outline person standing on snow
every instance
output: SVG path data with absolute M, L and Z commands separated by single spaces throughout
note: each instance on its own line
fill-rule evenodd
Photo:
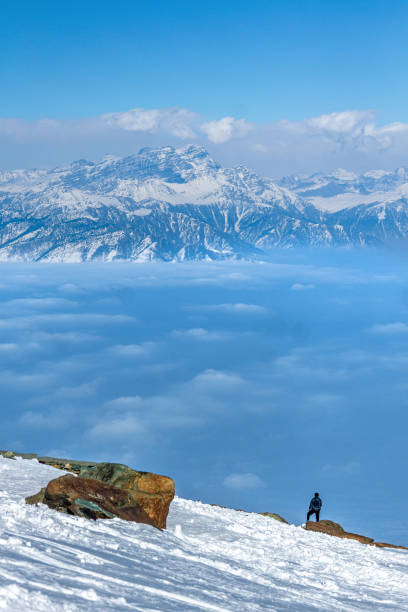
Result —
M 316 518 L 316 522 L 319 522 L 319 518 L 320 512 L 322 505 L 322 501 L 319 496 L 319 492 L 315 492 L 314 496 L 310 502 L 309 509 L 309 510 L 307 514 L 307 521 L 309 521 L 311 514 L 315 514 Z

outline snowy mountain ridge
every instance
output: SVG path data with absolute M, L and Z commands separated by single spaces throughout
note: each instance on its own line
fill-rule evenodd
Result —
M 56 512 L 44 505 L 32 506 L 25 504 L 24 497 L 33 493 L 61 474 L 61 470 L 30 460 L 0 458 L 0 608 L 12 612 L 69 612 L 108 610 L 170 611 L 185 612 L 211 610 L 215 612 L 312 611 L 400 611 L 408 608 L 408 555 L 405 551 L 380 549 L 311 532 L 255 514 L 220 508 L 175 497 L 170 508 L 167 530 L 162 532 L 150 526 L 113 519 L 93 521 Z
M 402 168 L 394 172 L 372 172 L 359 176 L 340 170 L 329 175 L 316 174 L 309 177 L 289 177 L 276 181 L 258 175 L 244 166 L 225 170 L 202 147 L 191 145 L 183 148 L 164 147 L 156 149 L 143 149 L 137 154 L 122 158 L 107 156 L 99 162 L 81 160 L 50 170 L 19 170 L 0 173 L 0 260 L 46 261 L 110 261 L 118 259 L 179 261 L 187 259 L 256 258 L 275 247 L 377 245 L 408 240 L 408 170 Z
M 288 176 L 279 180 L 278 184 L 292 190 L 296 194 L 321 209 L 329 211 L 338 211 L 344 208 L 351 208 L 362 204 L 389 203 L 408 196 L 408 168 L 401 167 L 393 171 L 375 170 L 368 171 L 360 175 L 340 168 L 328 174 L 318 173 L 308 176 Z

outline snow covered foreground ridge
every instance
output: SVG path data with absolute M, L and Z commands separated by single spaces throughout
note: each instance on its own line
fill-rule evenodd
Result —
M 76 261 L 125 259 L 139 261 L 159 260 L 170 261 L 240 257 L 256 258 L 272 247 L 376 245 L 408 240 L 408 170 L 402 169 L 392 172 L 371 172 L 359 176 L 340 171 L 327 175 L 318 174 L 310 177 L 288 177 L 277 182 L 259 176 L 244 166 L 225 170 L 200 147 L 188 146 L 180 149 L 169 147 L 142 150 L 136 155 L 120 158 L 109 156 L 97 163 L 80 160 L 68 166 L 49 170 L 22 170 L 0 173 L 0 260 L 53 261 Z
M 46 456 L 39 456 L 35 453 L 21 453 L 8 450 L 0 450 L 0 456 L 10 459 L 20 458 L 25 459 L 35 459 L 40 463 L 64 471 L 65 475 L 54 478 L 48 485 L 35 495 L 26 497 L 26 503 L 36 505 L 43 503 L 58 511 L 87 518 L 119 518 L 141 522 L 161 528 L 166 528 L 166 520 L 170 506 L 175 494 L 175 484 L 173 478 L 144 471 L 138 471 L 123 464 L 91 461 L 76 460 Z M 382 542 L 376 542 L 373 538 L 345 531 L 339 524 L 329 520 L 320 520 L 320 522 L 309 521 L 303 527 L 307 530 L 315 531 L 337 537 L 354 540 L 382 548 L 396 548 L 407 551 L 408 547 Z M 148 514 L 144 517 L 127 515 L 126 510 L 122 516 L 123 505 L 115 506 L 115 489 L 120 489 L 119 494 L 125 492 L 131 496 L 131 500 L 125 500 L 125 506 L 138 506 Z M 263 511 L 261 515 L 289 524 L 280 514 Z M 95 480 L 109 489 L 94 491 Z M 105 502 L 111 506 L 111 510 L 99 506 Z M 75 474 L 76 478 L 68 475 L 68 481 L 66 471 Z M 79 495 L 77 489 L 81 489 Z
M 250 612 L 273 611 L 365 611 L 408 610 L 408 554 L 403 551 L 381 550 L 315 533 L 309 533 L 298 527 L 283 524 L 262 516 L 213 507 L 196 502 L 176 498 L 171 507 L 167 531 L 160 532 L 148 526 L 116 520 L 96 522 L 57 513 L 44 506 L 32 507 L 24 504 L 24 497 L 33 493 L 62 472 L 33 460 L 11 460 L 0 457 L 0 609 L 12 612 L 37 611 L 148 610 L 157 612 L 178 611 Z

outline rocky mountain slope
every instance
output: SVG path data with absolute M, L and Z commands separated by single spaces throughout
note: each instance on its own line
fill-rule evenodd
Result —
M 342 171 L 329 176 L 288 177 L 277 183 L 256 174 L 243 166 L 231 169 L 223 169 L 201 147 L 189 146 L 181 149 L 169 147 L 142 150 L 137 154 L 123 158 L 107 157 L 96 163 L 84 160 L 51 170 L 20 170 L 0 173 L 0 260 L 53 261 L 74 261 L 127 259 L 141 261 L 156 259 L 168 261 L 238 257 L 260 257 L 273 247 L 375 245 L 408 239 L 408 171 L 401 169 L 393 173 L 367 173 L 361 177 Z

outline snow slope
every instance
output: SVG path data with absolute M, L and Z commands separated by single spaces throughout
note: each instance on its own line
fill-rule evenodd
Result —
M 325 535 L 307 532 L 298 527 L 284 525 L 259 515 L 218 508 L 178 498 L 172 504 L 166 532 L 160 532 L 148 526 L 129 523 L 118 520 L 94 522 L 57 513 L 42 505 L 35 507 L 24 504 L 24 497 L 37 491 L 52 478 L 62 475 L 61 471 L 32 461 L 0 458 L 0 610 L 17 611 L 75 611 L 136 610 L 149 612 L 186 611 L 309 611 L 408 610 L 408 554 L 404 551 L 374 549 L 352 541 L 339 540 Z

